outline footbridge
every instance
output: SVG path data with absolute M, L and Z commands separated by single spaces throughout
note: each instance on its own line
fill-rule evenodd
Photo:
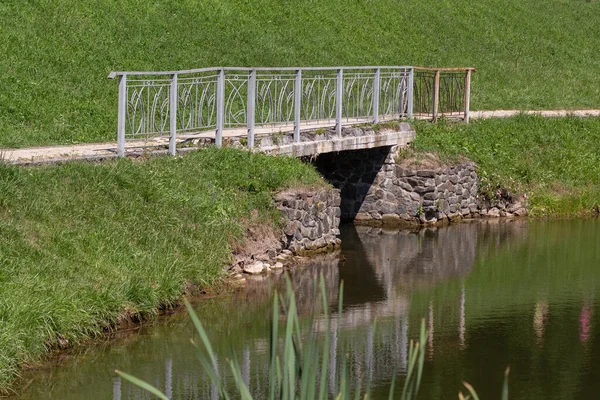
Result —
M 469 121 L 470 84 L 473 68 L 444 68 L 434 69 L 406 66 L 359 66 L 355 67 L 260 68 L 223 67 L 176 71 L 148 72 L 113 72 L 108 76 L 119 81 L 118 104 L 117 152 L 118 157 L 152 144 L 165 147 L 172 156 L 182 149 L 209 143 L 219 146 L 232 145 L 278 154 L 305 156 L 329 152 L 408 144 L 416 135 L 408 124 L 399 121 L 420 118 L 435 120 L 441 116 Z
M 116 142 L 15 149 L 0 149 L 0 158 L 7 163 L 25 165 L 81 159 L 98 160 L 146 153 L 175 155 L 204 145 L 231 146 L 284 155 L 309 156 L 325 153 L 405 145 L 415 139 L 415 131 L 405 122 L 415 119 L 435 120 L 441 117 L 469 121 L 470 85 L 473 68 L 444 68 L 434 69 L 406 66 L 359 66 L 355 67 L 261 68 L 222 67 L 190 70 L 151 72 L 112 72 L 108 78 L 118 79 L 118 117 Z

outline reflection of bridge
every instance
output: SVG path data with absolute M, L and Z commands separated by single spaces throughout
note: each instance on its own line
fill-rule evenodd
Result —
M 293 283 L 300 312 L 303 316 L 318 308 L 320 300 L 313 295 L 318 292 L 318 276 L 322 273 L 326 280 L 326 287 L 331 310 L 329 389 L 333 395 L 335 375 L 340 373 L 343 355 L 348 353 L 351 372 L 355 377 L 368 377 L 375 381 L 390 379 L 395 368 L 400 373 L 406 372 L 409 340 L 416 337 L 419 319 L 424 316 L 432 334 L 435 327 L 433 304 L 428 300 L 425 315 L 411 316 L 411 291 L 420 287 L 431 287 L 440 281 L 464 277 L 473 269 L 478 232 L 477 226 L 459 225 L 448 229 L 430 229 L 411 232 L 402 231 L 383 235 L 376 230 L 345 230 L 343 238 L 343 253 L 346 261 L 338 266 L 339 258 L 334 257 L 292 270 L 290 277 Z M 258 394 L 263 393 L 268 386 L 269 337 L 259 337 L 245 343 L 242 348 L 237 350 L 244 381 Z M 173 362 L 167 359 L 164 366 L 164 377 L 154 382 L 168 393 L 185 393 L 185 398 L 218 399 L 216 390 L 205 377 L 182 373 L 173 375 Z M 461 347 L 466 346 L 465 295 L 464 287 L 456 301 L 458 312 L 458 326 L 456 337 Z M 345 287 L 344 296 L 344 312 L 340 315 L 336 313 L 339 285 L 343 279 Z M 248 289 L 255 295 L 268 296 L 268 290 L 265 284 L 250 283 Z M 317 318 L 312 329 L 317 332 L 325 333 L 324 320 Z M 121 399 L 120 381 L 116 378 L 114 399 Z M 227 367 L 221 354 L 220 365 L 223 376 L 227 375 Z M 433 336 L 431 334 L 428 351 L 431 358 L 433 352 Z M 372 323 L 375 318 L 378 322 L 375 331 Z

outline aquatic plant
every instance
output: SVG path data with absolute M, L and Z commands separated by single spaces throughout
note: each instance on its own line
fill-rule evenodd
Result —
M 331 327 L 324 277 L 320 277 L 320 293 L 323 308 L 324 340 L 320 341 L 315 330 L 302 333 L 295 297 L 289 277 L 286 274 L 286 298 L 275 293 L 273 300 L 273 311 L 271 325 L 270 359 L 269 370 L 269 400 L 324 400 L 329 398 L 327 377 L 330 376 L 329 363 Z M 217 358 L 204 327 L 189 302 L 184 300 L 186 307 L 200 338 L 201 344 L 192 342 L 204 370 L 219 393 L 219 398 L 225 399 L 240 398 L 244 400 L 254 400 L 251 390 L 244 381 L 240 365 L 235 356 L 226 361 L 235 382 L 235 388 L 227 388 L 217 366 Z M 421 320 L 419 341 L 410 341 L 407 372 L 400 400 L 417 399 L 423 371 L 425 350 L 428 334 L 425 328 L 425 320 Z M 370 394 L 371 381 L 362 382 L 359 378 L 352 383 L 349 375 L 348 358 L 345 354 L 339 371 L 334 371 L 334 396 L 335 400 L 356 399 L 368 399 Z M 118 375 L 145 390 L 164 400 L 170 400 L 165 394 L 155 387 L 144 381 L 126 373 L 116 370 Z M 462 382 L 467 390 L 466 396 L 459 392 L 459 400 L 479 400 L 477 393 L 469 383 Z M 508 378 L 509 368 L 506 369 L 501 400 L 508 400 Z M 342 315 L 343 281 L 340 287 L 338 305 L 338 315 Z M 394 370 L 393 378 L 389 390 L 389 399 L 394 399 L 396 374 Z M 285 316 L 285 327 L 280 329 L 280 308 Z M 309 326 L 314 326 L 316 310 L 309 317 Z M 283 334 L 283 348 L 280 344 L 280 333 Z
M 322 300 L 323 316 L 321 320 L 325 326 L 324 339 L 320 340 L 315 330 L 302 333 L 295 297 L 290 280 L 286 275 L 286 298 L 275 293 L 273 300 L 273 310 L 271 328 L 269 383 L 269 399 L 296 399 L 303 400 L 316 399 L 323 400 L 329 398 L 327 377 L 329 376 L 329 354 L 331 323 L 323 275 L 320 279 L 320 296 Z M 235 383 L 234 394 L 227 388 L 216 366 L 217 362 L 216 356 L 205 330 L 189 302 L 184 302 L 201 340 L 201 344 L 193 343 L 204 370 L 218 390 L 221 399 L 240 398 L 246 400 L 253 399 L 250 388 L 243 381 L 240 366 L 235 356 L 227 362 Z M 419 341 L 411 341 L 408 358 L 409 362 L 401 399 L 406 400 L 417 398 L 422 375 L 427 334 L 424 320 L 422 320 Z M 354 383 L 350 380 L 347 356 L 344 356 L 340 371 L 333 371 L 335 379 L 333 384 L 336 399 L 368 399 L 371 382 L 358 380 Z M 150 384 L 123 372 L 116 371 L 120 376 L 164 400 L 169 398 Z M 343 283 L 342 281 L 338 304 L 338 315 L 342 314 L 343 294 Z M 280 309 L 285 316 L 285 326 L 280 328 Z M 314 325 L 316 311 L 309 316 L 309 327 Z M 390 386 L 390 399 L 394 397 L 395 377 Z M 282 333 L 283 345 L 281 347 L 280 334 Z

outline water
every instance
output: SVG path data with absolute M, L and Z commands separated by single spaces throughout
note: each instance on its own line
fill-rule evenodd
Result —
M 331 308 L 341 327 L 332 333 L 332 341 L 349 353 L 352 372 L 354 376 L 373 379 L 375 398 L 386 398 L 394 370 L 401 381 L 405 373 L 408 340 L 418 337 L 420 321 L 423 317 L 430 332 L 420 398 L 456 398 L 462 381 L 471 382 L 482 398 L 499 398 L 505 367 L 510 366 L 510 392 L 513 399 L 597 399 L 600 389 L 600 224 L 597 220 L 537 221 L 489 222 L 454 225 L 446 228 L 391 232 L 367 231 L 346 227 L 342 233 L 344 262 L 333 256 L 312 265 L 294 270 L 292 275 L 302 316 L 308 314 L 314 305 L 314 272 L 323 273 L 326 278 L 329 302 L 337 302 L 340 281 L 344 281 L 344 310 L 341 316 Z M 185 313 L 179 313 L 142 328 L 135 334 L 82 349 L 56 366 L 31 374 L 23 399 L 143 399 L 152 397 L 115 376 L 114 369 L 124 370 L 150 382 L 176 399 L 208 399 L 216 397 L 204 377 L 188 339 L 197 336 Z M 197 310 L 220 356 L 220 363 L 234 351 L 242 366 L 244 379 L 260 394 L 265 387 L 269 337 L 268 332 L 271 300 L 266 282 L 252 281 L 239 293 L 199 302 Z M 341 352 L 332 352 L 332 363 L 339 367 Z M 374 318 L 378 321 L 374 332 L 371 324 Z

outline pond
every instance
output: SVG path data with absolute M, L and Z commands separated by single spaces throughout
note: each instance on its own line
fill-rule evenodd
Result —
M 324 273 L 333 318 L 340 323 L 332 332 L 331 364 L 335 370 L 341 363 L 341 354 L 347 353 L 352 375 L 372 381 L 374 398 L 386 399 L 394 372 L 400 381 L 405 377 L 409 339 L 417 339 L 422 318 L 429 332 L 420 398 L 456 398 L 464 380 L 471 383 L 482 398 L 500 398 L 504 370 L 510 365 L 510 397 L 516 399 L 595 399 L 600 391 L 600 225 L 598 220 L 517 221 L 486 221 L 410 231 L 386 231 L 343 226 L 341 252 L 292 270 L 291 275 L 302 316 L 309 314 L 318 300 L 313 294 L 316 274 Z M 137 333 L 81 349 L 59 365 L 29 374 L 27 388 L 20 399 L 143 399 L 152 397 L 117 377 L 113 369 L 120 369 L 150 382 L 175 399 L 213 399 L 216 393 L 204 376 L 189 340 L 198 337 L 187 315 L 180 312 L 142 327 Z M 218 353 L 221 365 L 234 352 L 242 367 L 243 376 L 260 398 L 266 384 L 271 306 L 270 288 L 282 282 L 281 276 L 267 280 L 250 280 L 244 289 L 226 296 L 200 301 L 195 307 Z M 342 314 L 338 315 L 336 307 L 341 280 L 344 284 Z

